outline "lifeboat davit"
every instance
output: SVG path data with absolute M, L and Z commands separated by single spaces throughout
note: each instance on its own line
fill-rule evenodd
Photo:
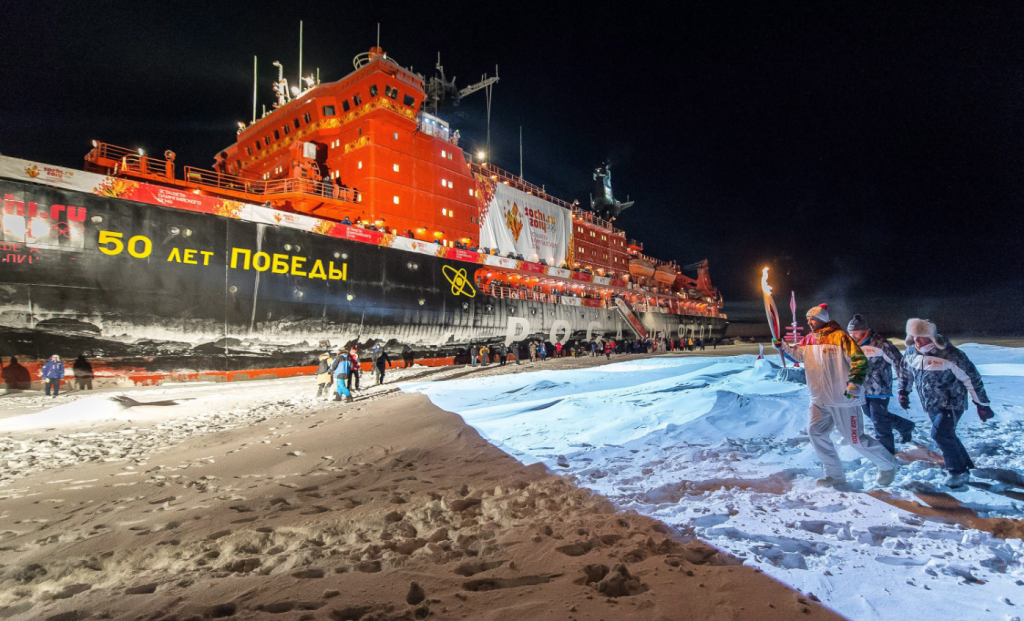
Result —
M 629 260 L 629 271 L 633 276 L 649 278 L 655 274 L 655 269 L 649 261 L 637 258 Z
M 657 282 L 668 285 L 674 284 L 677 274 L 674 268 L 669 265 L 659 265 L 654 273 L 654 277 Z

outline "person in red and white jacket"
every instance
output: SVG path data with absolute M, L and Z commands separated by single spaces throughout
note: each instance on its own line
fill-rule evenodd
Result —
M 843 486 L 846 481 L 840 458 L 830 436 L 832 430 L 837 428 L 849 444 L 878 467 L 877 483 L 880 487 L 893 483 L 898 465 L 894 458 L 878 440 L 863 431 L 863 386 L 868 366 L 864 353 L 848 334 L 835 322 L 830 320 L 826 303 L 809 309 L 807 319 L 811 332 L 794 348 L 782 341 L 774 340 L 773 345 L 804 365 L 810 399 L 810 416 L 808 432 L 812 446 L 824 467 L 825 477 L 816 481 L 820 486 Z

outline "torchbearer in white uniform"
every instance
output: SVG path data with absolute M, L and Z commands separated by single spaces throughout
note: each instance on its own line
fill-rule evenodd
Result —
M 810 419 L 808 428 L 811 444 L 824 467 L 825 477 L 817 480 L 818 485 L 835 487 L 847 483 L 839 455 L 829 435 L 837 427 L 847 442 L 879 468 L 877 482 L 880 487 L 893 483 L 898 465 L 895 459 L 880 442 L 863 431 L 863 384 L 867 375 L 868 361 L 862 350 L 836 322 L 830 321 L 826 303 L 808 310 L 807 319 L 811 331 L 794 348 L 779 340 L 773 341 L 773 345 L 804 364 L 810 401 Z

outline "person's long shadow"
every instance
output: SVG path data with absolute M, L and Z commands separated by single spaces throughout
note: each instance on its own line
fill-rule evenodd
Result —
M 31 375 L 28 369 L 24 366 L 17 362 L 17 358 L 12 356 L 9 363 L 0 372 L 0 377 L 7 386 L 8 391 L 23 390 L 27 390 L 31 388 Z

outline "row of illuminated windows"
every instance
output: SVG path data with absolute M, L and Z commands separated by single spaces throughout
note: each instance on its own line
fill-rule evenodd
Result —
M 590 237 L 596 238 L 597 236 L 595 231 L 589 231 Z M 577 227 L 578 232 L 581 234 L 585 233 L 583 227 Z M 607 236 L 603 234 L 600 237 L 602 241 L 607 241 Z M 624 245 L 624 243 L 620 241 L 620 245 Z

